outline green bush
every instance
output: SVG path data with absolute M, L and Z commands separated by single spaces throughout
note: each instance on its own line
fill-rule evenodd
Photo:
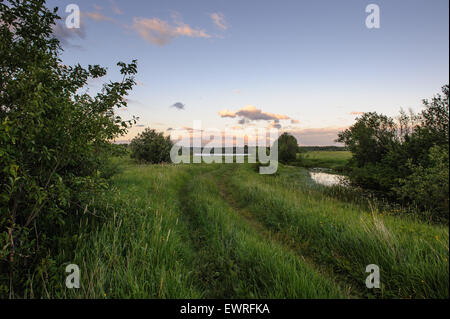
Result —
M 435 146 L 430 149 L 429 157 L 431 164 L 428 168 L 420 165 L 415 165 L 409 160 L 408 165 L 413 173 L 400 181 L 400 185 L 394 189 L 402 199 L 406 199 L 421 207 L 426 211 L 430 210 L 437 217 L 444 220 L 449 220 L 449 155 L 448 148 L 440 146 Z
M 162 133 L 157 132 L 153 129 L 147 128 L 132 140 L 130 144 L 131 153 L 131 157 L 135 159 L 140 162 L 156 164 L 155 163 L 171 162 L 170 155 L 170 151 L 173 145 L 171 141 L 169 136 L 165 137 Z
M 31 286 L 35 294 L 40 289 L 39 282 L 56 278 L 47 270 L 56 268 L 54 257 L 74 241 L 72 229 L 76 228 L 79 220 L 78 213 L 86 210 L 90 198 L 106 184 L 102 177 L 104 164 L 111 148 L 109 142 L 125 132 L 132 121 L 124 121 L 114 113 L 114 108 L 127 106 L 124 97 L 134 84 L 134 76 L 137 67 L 134 60 L 132 64 L 117 63 L 123 76 L 122 82 L 110 82 L 104 85 L 102 91 L 95 96 L 91 96 L 81 90 L 90 78 L 99 78 L 106 75 L 106 70 L 98 65 L 91 65 L 86 69 L 79 65 L 67 66 L 62 63 L 60 43 L 52 33 L 52 27 L 58 18 L 56 8 L 52 11 L 45 7 L 45 1 L 39 0 L 25 1 L 11 0 L 0 2 L 0 183 L 0 297 L 22 297 L 27 295 L 27 291 Z M 38 278 L 38 282 L 32 282 L 33 277 Z
M 425 108 L 420 114 L 407 114 L 402 111 L 396 119 L 372 112 L 363 114 L 349 129 L 339 133 L 337 141 L 344 143 L 352 153 L 352 158 L 349 164 L 349 177 L 352 183 L 358 186 L 382 192 L 389 197 L 404 204 L 411 205 L 420 209 L 422 213 L 427 212 L 432 219 L 440 220 L 444 219 L 448 220 L 449 212 L 448 202 L 449 132 L 449 86 L 442 86 L 442 94 L 438 94 L 430 100 L 423 100 Z
M 278 139 L 278 160 L 283 163 L 287 163 L 296 161 L 297 158 L 297 154 L 299 151 L 298 143 L 295 137 L 290 134 L 285 132 Z

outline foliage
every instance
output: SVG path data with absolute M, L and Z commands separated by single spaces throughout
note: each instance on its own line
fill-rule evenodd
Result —
M 395 190 L 402 199 L 406 199 L 411 202 L 420 207 L 425 211 L 434 210 L 434 215 L 439 218 L 444 220 L 449 218 L 443 213 L 449 211 L 449 154 L 448 150 L 441 146 L 435 146 L 430 149 L 429 157 L 431 165 L 424 167 L 421 165 L 414 165 L 411 160 L 407 162 L 412 174 L 399 181 L 400 186 L 396 187 Z
M 90 78 L 100 78 L 106 75 L 106 70 L 98 65 L 89 65 L 86 69 L 79 65 L 65 66 L 60 59 L 61 49 L 59 42 L 52 33 L 52 27 L 57 19 L 57 8 L 49 11 L 43 0 L 24 1 L 20 0 L 0 1 L 0 184 L 0 296 L 19 297 L 24 295 L 34 273 L 44 264 L 53 263 L 52 254 L 72 240 L 67 231 L 71 224 L 77 222 L 77 212 L 85 210 L 88 197 L 95 191 L 106 184 L 102 180 L 102 168 L 110 146 L 110 141 L 125 132 L 132 121 L 125 121 L 114 114 L 114 108 L 127 106 L 124 97 L 134 84 L 133 76 L 136 72 L 136 60 L 130 64 L 118 63 L 123 78 L 121 82 L 110 82 L 94 97 L 80 92 Z
M 337 141 L 345 144 L 353 154 L 352 158 L 349 164 L 350 171 L 349 176 L 353 184 L 382 192 L 394 199 L 417 206 L 423 210 L 427 210 L 434 219 L 448 219 L 448 177 L 444 173 L 448 169 L 449 123 L 449 86 L 442 86 L 442 94 L 438 94 L 430 100 L 423 100 L 425 109 L 419 114 L 400 112 L 399 116 L 395 119 L 373 112 L 364 114 L 358 118 L 355 124 L 348 129 L 339 133 Z
M 285 132 L 278 139 L 278 160 L 283 163 L 288 163 L 296 160 L 297 158 L 297 154 L 299 150 L 298 143 L 296 139 L 293 135 L 290 134 Z
M 370 112 L 362 115 L 353 126 L 346 130 L 338 134 L 338 142 L 344 143 L 353 154 L 353 158 L 352 159 L 358 167 L 361 167 L 371 163 L 379 162 L 385 155 L 394 141 L 395 132 L 394 131 L 394 124 L 393 120 L 384 115 L 380 115 L 375 112 Z
M 131 153 L 131 157 L 134 158 L 140 162 L 151 163 L 164 163 L 162 162 L 170 163 L 170 151 L 173 145 L 172 141 L 171 141 L 169 136 L 165 137 L 163 133 L 154 131 L 154 129 L 146 128 L 143 132 L 139 134 L 131 141 L 130 145 Z

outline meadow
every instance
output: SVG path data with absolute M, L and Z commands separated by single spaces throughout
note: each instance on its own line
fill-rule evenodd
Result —
M 86 209 L 71 261 L 81 267 L 81 289 L 69 290 L 57 285 L 46 285 L 47 297 L 72 298 L 448 298 L 449 270 L 449 244 L 448 226 L 426 223 L 409 216 L 399 216 L 383 210 L 370 201 L 352 194 L 338 186 L 328 187 L 317 184 L 311 179 L 306 168 L 280 165 L 275 175 L 259 175 L 256 164 L 174 164 L 145 165 L 138 164 L 126 157 L 113 159 L 121 171 L 112 178 L 110 189 L 99 198 L 100 203 L 108 202 L 107 207 L 97 207 L 94 202 Z M 366 267 L 369 263 L 378 265 L 381 273 L 381 288 L 369 289 L 365 287 Z M 347 155 L 331 151 L 339 156 L 334 162 L 341 163 Z M 333 162 L 331 155 L 325 151 L 323 161 Z M 311 157 L 319 160 L 320 154 L 313 153 Z
M 338 171 L 342 171 L 349 160 L 352 156 L 351 152 L 347 151 L 308 151 L 304 153 L 297 154 L 297 158 L 302 158 L 302 166 L 307 167 L 312 167 L 329 168 Z

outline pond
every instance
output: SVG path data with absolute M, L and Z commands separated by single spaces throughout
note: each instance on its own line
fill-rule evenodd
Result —
M 343 185 L 345 180 L 345 176 L 342 175 L 329 173 L 330 170 L 328 170 L 320 168 L 314 168 L 309 171 L 310 176 L 316 183 L 321 184 L 326 186 Z

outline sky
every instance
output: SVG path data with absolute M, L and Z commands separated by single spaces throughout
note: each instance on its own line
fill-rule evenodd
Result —
M 201 120 L 202 128 L 233 129 L 257 127 L 272 127 L 295 134 L 300 145 L 334 145 L 338 132 L 352 125 L 362 112 L 374 111 L 392 116 L 397 115 L 400 109 L 422 110 L 422 99 L 430 98 L 449 82 L 449 0 L 344 1 L 322 0 L 126 0 L 99 0 L 81 1 L 49 0 L 47 7 L 59 6 L 59 14 L 63 19 L 55 28 L 55 33 L 61 41 L 64 50 L 62 57 L 65 64 L 99 64 L 108 68 L 108 75 L 103 79 L 89 82 L 89 92 L 96 92 L 104 81 L 120 79 L 116 62 L 138 60 L 137 84 L 128 97 L 128 109 L 118 111 L 125 120 L 138 115 L 139 123 L 117 141 L 128 141 L 148 126 L 169 135 L 171 130 L 179 128 L 192 128 L 195 120 Z M 81 12 L 81 29 L 67 29 L 64 22 L 69 13 L 65 13 L 66 6 L 72 3 L 78 5 Z M 366 28 L 366 7 L 369 3 L 379 5 L 380 28 Z

